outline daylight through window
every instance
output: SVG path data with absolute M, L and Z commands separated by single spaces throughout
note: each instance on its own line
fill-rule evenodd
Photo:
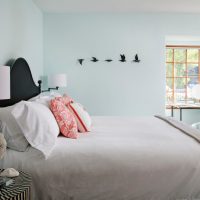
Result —
M 200 46 L 166 46 L 166 104 L 179 104 L 183 103 L 183 104 L 192 102 L 192 90 L 193 86 L 200 83 L 199 69 L 200 63 Z

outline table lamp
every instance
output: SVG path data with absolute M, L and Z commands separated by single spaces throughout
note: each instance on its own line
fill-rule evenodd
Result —
M 3 100 L 10 99 L 10 67 L 8 66 L 3 66 L 1 67 L 0 68 L 0 100 Z M 7 144 L 3 134 L 0 133 L 0 159 L 3 158 L 4 155 L 6 151 L 6 148 Z
M 56 75 L 52 75 L 48 77 L 48 84 L 50 89 L 57 89 L 57 91 L 59 87 L 66 87 L 67 85 L 67 79 L 66 74 L 54 74 Z
M 47 90 L 43 90 L 42 92 L 46 92 L 52 90 L 57 90 L 62 87 L 67 87 L 67 78 L 66 74 L 57 74 L 49 76 L 48 77 L 48 84 L 49 88 Z
M 10 99 L 10 67 L 8 66 L 4 66 L 0 67 L 0 100 Z

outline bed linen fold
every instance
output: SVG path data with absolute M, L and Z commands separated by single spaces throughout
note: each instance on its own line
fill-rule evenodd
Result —
M 189 125 L 177 120 L 172 118 L 173 117 L 168 117 L 160 115 L 155 115 L 155 117 L 160 119 L 168 123 L 182 132 L 187 135 L 191 137 L 196 140 L 196 141 L 200 143 L 200 131 L 190 126 Z

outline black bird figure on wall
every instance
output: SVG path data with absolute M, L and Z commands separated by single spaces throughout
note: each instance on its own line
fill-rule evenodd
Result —
M 80 64 L 81 66 L 83 63 L 84 59 L 78 59 L 78 61 Z
M 118 60 L 122 62 L 126 62 L 126 59 L 124 54 L 120 54 L 121 60 Z
M 99 61 L 96 57 L 92 57 L 92 60 L 90 61 L 94 62 L 98 62 Z
M 140 62 L 140 61 L 137 54 L 135 56 L 135 60 L 132 61 L 134 62 Z
M 108 62 L 112 62 L 114 60 L 110 59 L 107 59 L 104 61 Z

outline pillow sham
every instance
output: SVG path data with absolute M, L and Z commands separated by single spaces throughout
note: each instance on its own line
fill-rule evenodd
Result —
M 69 138 L 76 139 L 77 137 L 77 124 L 75 119 L 71 112 L 68 109 L 61 101 L 55 99 L 50 101 L 50 108 L 52 111 L 59 126 L 60 130 L 60 131 L 64 136 Z
M 42 93 L 38 95 L 28 100 L 28 101 L 33 102 L 41 103 L 42 104 L 48 107 L 49 107 L 50 100 L 55 99 L 53 98 L 58 97 L 62 98 L 62 95 L 58 93 L 56 93 L 52 95 L 48 93 Z
M 71 103 L 67 105 L 69 106 L 68 107 L 71 112 L 74 116 L 77 122 L 78 128 L 79 131 L 83 133 L 83 132 L 87 132 L 91 131 L 91 125 L 92 123 L 91 118 L 88 113 L 83 107 L 81 104 L 77 103 Z
M 28 142 L 29 142 L 31 146 L 39 150 L 44 154 L 45 158 L 48 158 L 56 142 L 56 139 L 59 134 L 59 128 L 54 117 L 49 108 L 48 109 L 45 105 L 35 102 L 30 102 L 22 101 L 13 109 L 12 114 L 16 120 Z
M 6 140 L 7 144 L 7 147 L 13 150 L 24 152 L 27 148 L 29 144 L 24 135 L 22 131 L 12 114 L 13 109 L 18 105 L 17 104 L 8 107 L 0 108 L 0 131 L 4 136 Z
M 50 98 L 51 96 L 51 100 L 52 99 L 56 97 L 62 97 L 62 95 L 60 93 L 56 92 L 55 91 L 52 95 L 50 92 L 43 92 L 38 95 L 34 97 L 33 97 L 27 101 L 31 101 L 32 102 L 42 98 L 45 97 L 45 98 L 48 97 Z

